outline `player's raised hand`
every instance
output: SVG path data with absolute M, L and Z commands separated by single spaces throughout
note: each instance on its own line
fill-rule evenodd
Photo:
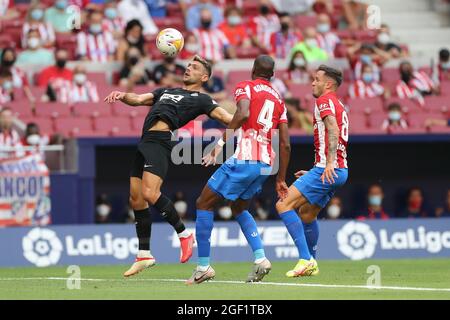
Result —
M 116 91 L 112 91 L 108 96 L 104 98 L 104 102 L 111 103 L 115 103 L 113 102 L 119 101 L 124 98 L 126 93 L 124 92 Z
M 297 179 L 298 178 L 304 175 L 309 171 L 307 170 L 300 170 L 296 172 L 295 171 L 294 175 Z
M 334 177 L 338 178 L 338 176 L 335 171 L 334 169 L 334 165 L 332 164 L 327 164 L 326 168 L 325 168 L 321 178 L 323 184 L 325 183 L 325 179 L 329 184 L 334 184 L 335 182 Z
M 281 202 L 282 201 L 288 196 L 288 189 L 289 189 L 285 181 L 281 180 L 277 180 L 276 183 L 276 191 Z
M 222 149 L 222 147 L 218 145 L 216 145 L 214 149 L 209 153 L 205 156 L 202 159 L 202 166 L 203 164 L 206 168 L 207 167 L 210 165 L 215 165 L 217 162 L 217 156 L 220 152 Z

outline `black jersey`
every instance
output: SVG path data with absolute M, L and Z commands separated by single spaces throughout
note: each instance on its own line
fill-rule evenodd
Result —
M 160 88 L 153 91 L 154 99 L 154 103 L 146 117 L 143 128 L 143 133 L 149 130 L 154 123 L 159 120 L 165 121 L 169 126 L 171 130 L 175 130 L 185 125 L 190 121 L 203 114 L 209 115 L 218 105 L 209 95 L 195 91 L 191 91 L 180 88 Z

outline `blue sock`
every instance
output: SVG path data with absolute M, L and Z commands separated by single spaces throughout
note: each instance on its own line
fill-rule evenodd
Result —
M 303 223 L 304 230 L 306 239 L 310 254 L 315 258 L 316 258 L 317 245 L 319 237 L 319 229 L 318 222 L 319 221 L 315 220 L 314 221 L 308 224 L 307 223 Z
M 300 259 L 310 260 L 311 256 L 308 247 L 302 223 L 295 210 L 291 210 L 280 214 L 280 216 L 287 228 L 289 233 L 291 236 L 298 250 Z
M 262 243 L 261 238 L 258 232 L 256 223 L 252 215 L 246 210 L 239 214 L 236 218 L 240 226 L 242 231 L 246 238 L 254 254 L 255 260 L 260 259 L 265 257 L 265 254 Z
M 196 210 L 196 237 L 198 252 L 198 266 L 208 266 L 210 263 L 210 239 L 214 221 L 214 215 L 212 211 L 200 210 Z

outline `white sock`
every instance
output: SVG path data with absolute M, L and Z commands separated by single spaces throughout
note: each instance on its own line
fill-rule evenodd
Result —
M 178 237 L 181 238 L 186 238 L 190 236 L 191 234 L 190 232 L 185 229 L 183 232 L 179 233 L 178 232 Z
M 197 266 L 197 270 L 200 271 L 204 272 L 205 271 L 210 267 L 209 265 L 207 266 Z
M 257 264 L 258 264 L 264 261 L 265 259 L 266 261 L 266 257 L 262 257 L 264 258 L 255 259 L 254 263 Z
M 149 250 L 139 250 L 137 256 L 139 258 L 149 258 L 153 257 L 150 252 Z

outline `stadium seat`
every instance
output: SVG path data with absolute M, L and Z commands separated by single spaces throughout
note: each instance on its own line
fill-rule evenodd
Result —
M 435 113 L 421 113 L 409 114 L 408 117 L 408 124 L 409 122 L 411 128 L 424 128 L 426 119 L 447 119 L 445 115 L 443 113 L 437 112 Z
M 168 3 L 166 4 L 167 16 L 172 18 L 175 17 L 181 18 L 184 19 L 183 12 L 181 9 L 179 4 L 177 3 Z
M 30 86 L 30 90 L 32 94 L 38 102 L 39 100 L 40 102 L 41 97 L 46 94 L 46 88 L 34 86 Z
M 138 117 L 145 117 L 149 111 L 149 107 L 143 106 L 136 107 L 128 106 L 122 103 L 115 103 L 113 104 L 112 105 L 112 114 L 116 116 L 120 116 L 133 117 L 131 118 Z
M 89 118 L 76 118 L 70 117 L 68 118 L 61 118 L 55 119 L 55 128 L 56 132 L 63 134 L 64 136 L 73 137 L 79 137 L 98 136 L 102 133 L 95 133 L 93 129 L 92 122 Z
M 388 119 L 388 114 L 386 113 L 376 113 L 370 115 L 369 120 L 370 128 L 380 128 L 380 130 L 382 125 L 384 121 L 384 120 Z
M 369 110 L 372 114 L 373 113 L 383 112 L 383 103 L 382 98 L 378 97 L 373 97 L 375 98 L 368 98 L 364 99 L 356 98 L 350 98 L 347 100 L 347 104 L 350 109 L 350 113 L 363 113 Z
M 96 84 L 97 86 L 102 85 L 108 85 L 107 79 L 106 78 L 107 74 L 104 72 L 88 72 L 87 75 L 87 79 L 92 82 Z
M 226 86 L 229 92 L 230 92 L 233 96 L 235 87 L 239 82 L 250 79 L 250 73 L 252 73 L 248 70 L 233 70 L 228 73 L 227 81 L 226 82 Z
M 182 32 L 185 30 L 185 23 L 183 17 L 175 16 L 170 17 L 158 18 L 153 18 L 154 21 L 156 25 L 159 29 L 170 28 L 174 28 Z
M 144 118 L 142 117 L 133 117 L 131 120 L 131 126 L 133 130 L 138 131 L 142 131 L 142 129 L 144 122 Z
M 33 115 L 30 103 L 29 101 L 25 99 L 21 99 L 21 100 L 14 101 L 13 103 L 7 104 L 12 110 L 15 116 L 19 118 L 20 119 L 24 117 L 30 117 Z
M 237 58 L 242 59 L 251 59 L 256 58 L 260 53 L 261 55 L 261 51 L 259 48 L 255 47 L 245 48 L 239 47 L 237 48 L 236 49 L 236 54 Z
M 428 132 L 436 134 L 450 134 L 450 127 L 448 126 L 434 126 L 430 128 Z
M 399 81 L 400 80 L 400 76 L 399 69 L 397 68 L 383 68 L 381 71 L 381 78 L 382 82 L 386 82 L 395 83 Z
M 348 113 L 349 121 L 349 132 L 352 133 L 357 133 L 365 130 L 368 126 L 367 116 L 363 114 Z
M 386 99 L 384 104 L 386 111 L 389 104 L 390 104 L 395 102 L 400 104 L 402 107 L 403 111 L 407 113 L 412 112 L 422 112 L 423 108 L 415 101 L 410 99 L 403 99 L 396 97 L 391 97 L 393 98 Z
M 15 48 L 16 46 L 16 42 L 12 36 L 8 34 L 1 34 L 0 37 L 0 48 L 4 48 L 9 47 Z
M 106 135 L 119 136 L 135 136 L 137 131 L 139 134 L 139 130 L 132 128 L 131 122 L 129 118 L 119 117 L 100 117 L 95 119 L 94 120 L 94 127 L 97 132 L 100 132 Z
M 78 103 L 73 106 L 73 110 L 74 116 L 81 117 L 100 117 L 111 116 L 112 112 L 112 110 L 111 106 L 105 103 L 95 103 L 89 102 L 87 103 Z
M 441 96 L 429 96 L 425 97 L 425 107 L 427 111 L 432 112 L 447 112 L 450 108 L 450 104 L 449 97 Z
M 298 15 L 294 17 L 294 24 L 298 29 L 303 30 L 308 27 L 314 27 L 315 29 L 317 22 L 317 16 L 315 15 L 310 16 L 308 15 Z
M 54 132 L 54 124 L 53 120 L 49 118 L 29 117 L 23 117 L 19 119 L 26 124 L 31 123 L 36 123 L 39 127 L 41 135 L 42 134 L 52 135 Z
M 305 98 L 308 99 L 312 98 L 312 92 L 311 85 L 309 84 L 290 84 L 289 87 L 289 89 L 293 97 L 301 99 Z
M 377 33 L 375 31 L 371 30 L 357 30 L 353 31 L 353 37 L 358 41 L 364 42 L 367 43 L 373 43 L 375 42 L 377 37 Z
M 45 103 L 39 102 L 36 106 L 36 116 L 41 117 L 50 117 L 55 118 L 62 117 L 66 117 L 71 115 L 71 107 L 67 104 L 55 102 L 51 102 Z
M 444 81 L 440 83 L 441 95 L 446 96 L 448 99 L 450 96 L 450 81 Z
M 339 87 L 337 91 L 338 96 L 342 99 L 342 98 L 347 96 L 348 94 L 349 83 L 347 82 L 343 82 Z

